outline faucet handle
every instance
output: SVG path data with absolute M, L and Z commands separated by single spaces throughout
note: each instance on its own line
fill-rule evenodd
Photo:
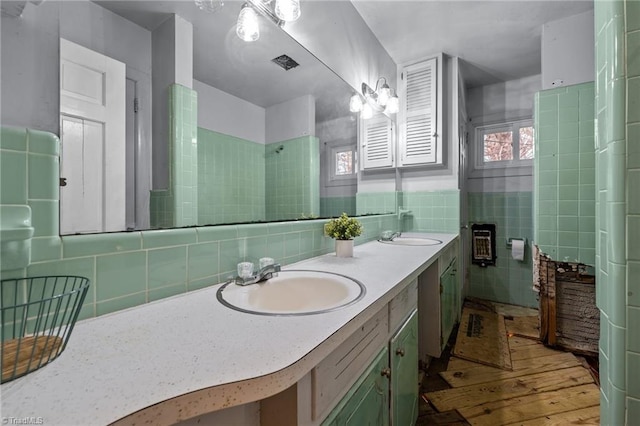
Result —
M 259 259 L 259 268 L 262 269 L 266 267 L 275 263 L 273 258 L 267 257 L 263 257 Z
M 250 278 L 254 273 L 254 264 L 251 262 L 240 262 L 237 266 L 237 272 L 239 277 L 245 279 Z

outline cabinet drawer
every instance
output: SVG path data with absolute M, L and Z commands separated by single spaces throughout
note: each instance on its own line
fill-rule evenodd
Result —
M 402 323 L 417 306 L 418 292 L 418 282 L 416 278 L 399 294 L 389 303 L 389 332 L 392 333 L 399 328 Z
M 328 414 L 329 409 L 342 398 L 352 385 L 355 380 L 360 376 L 376 353 L 388 342 L 388 309 L 382 309 L 378 313 L 353 334 L 326 358 L 312 371 L 313 405 L 313 420 L 320 419 Z

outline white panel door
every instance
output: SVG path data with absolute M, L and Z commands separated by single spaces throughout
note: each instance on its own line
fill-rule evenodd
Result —
M 104 124 L 62 115 L 61 120 L 61 139 L 65 141 L 62 146 L 60 172 L 62 177 L 68 182 L 67 186 L 62 187 L 60 193 L 61 206 L 67 206 L 60 218 L 61 234 L 103 232 L 103 166 Z
M 126 230 L 125 212 L 126 190 L 125 73 L 125 64 L 64 39 L 60 39 L 60 102 L 62 151 L 75 152 L 76 148 L 67 148 L 66 136 L 70 137 L 75 144 L 82 147 L 82 155 L 72 154 L 62 156 L 61 170 L 74 174 L 75 179 L 61 174 L 68 184 L 61 188 L 61 234 Z M 99 216 L 101 223 L 98 230 L 82 221 L 68 220 L 66 216 L 74 218 L 87 216 L 89 223 Z M 76 161 L 89 161 L 94 165 L 97 158 L 101 160 L 101 167 L 64 164 L 72 159 Z M 71 117 L 81 120 L 72 125 Z M 87 193 L 87 188 L 97 192 Z M 82 189 L 76 189 L 73 185 L 78 185 Z M 82 134 L 83 140 L 78 142 Z M 96 186 L 95 181 L 101 182 Z M 78 196 L 84 197 L 79 201 Z M 83 227 L 93 228 L 88 230 Z

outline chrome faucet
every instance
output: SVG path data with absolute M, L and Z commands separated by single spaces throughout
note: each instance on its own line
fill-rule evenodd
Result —
M 385 233 L 384 231 L 379 240 L 382 241 L 392 241 L 396 238 L 401 236 L 401 232 L 399 231 L 391 233 L 389 232 L 391 231 L 386 231 Z
M 279 263 L 274 263 L 265 266 L 259 270 L 256 274 L 248 277 L 243 277 L 237 276 L 229 281 L 233 282 L 237 285 L 244 286 L 259 283 L 267 280 L 273 278 L 274 274 L 281 271 L 281 267 Z

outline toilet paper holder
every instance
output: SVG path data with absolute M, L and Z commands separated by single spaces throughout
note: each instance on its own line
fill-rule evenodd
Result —
M 507 248 L 511 248 L 512 246 L 512 241 L 516 240 L 519 241 L 524 241 L 524 244 L 526 247 L 527 243 L 527 238 L 507 238 L 506 241 L 506 246 Z

